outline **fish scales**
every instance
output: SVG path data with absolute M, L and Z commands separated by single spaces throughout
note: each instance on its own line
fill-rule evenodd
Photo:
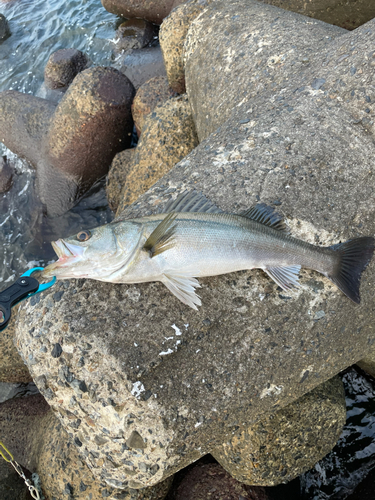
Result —
M 288 235 L 282 217 L 269 207 L 261 203 L 240 214 L 224 213 L 201 194 L 194 191 L 181 194 L 175 201 L 168 202 L 163 213 L 136 219 L 118 220 L 90 231 L 82 231 L 75 236 L 54 242 L 53 246 L 59 258 L 57 262 L 47 266 L 43 273 L 44 277 L 71 278 L 88 278 L 117 283 L 135 283 L 160 281 L 181 301 L 195 309 L 202 303 L 195 290 L 200 286 L 196 278 L 224 274 L 241 270 L 257 268 L 263 269 L 282 289 L 288 290 L 299 285 L 299 272 L 301 267 L 312 269 L 326 276 L 355 303 L 360 303 L 359 287 L 361 275 L 373 256 L 375 245 L 375 237 L 365 236 L 327 247 L 316 246 Z

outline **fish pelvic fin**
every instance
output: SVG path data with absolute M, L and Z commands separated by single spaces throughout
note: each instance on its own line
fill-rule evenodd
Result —
M 264 268 L 264 270 L 284 291 L 288 291 L 292 289 L 300 286 L 299 279 L 299 274 L 301 267 L 300 265 L 292 265 L 294 266 L 280 267 Z
M 144 244 L 143 249 L 149 252 L 151 258 L 173 247 L 174 245 L 174 236 L 176 229 L 177 225 L 173 223 L 175 219 L 177 214 L 173 212 L 171 212 L 162 220 L 148 238 Z
M 169 271 L 168 273 L 164 273 L 161 280 L 168 289 L 173 294 L 182 302 L 197 311 L 197 306 L 201 306 L 201 301 L 199 297 L 195 292 L 195 288 L 201 288 L 198 280 L 193 277 L 177 271 Z
M 360 237 L 348 241 L 331 246 L 330 248 L 338 253 L 338 262 L 335 268 L 334 272 L 325 274 L 349 299 L 358 304 L 360 303 L 360 295 L 359 291 L 360 285 L 361 275 L 373 257 L 375 246 L 375 238 L 371 237 Z

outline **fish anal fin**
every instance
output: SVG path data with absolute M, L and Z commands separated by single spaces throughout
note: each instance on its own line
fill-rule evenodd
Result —
M 277 267 L 263 268 L 266 273 L 284 290 L 287 291 L 293 288 L 300 286 L 299 279 L 299 274 L 301 267 L 300 265 L 295 265 L 293 266 L 281 267 Z
M 285 232 L 288 232 L 287 228 L 283 219 L 281 215 L 278 213 L 271 207 L 263 203 L 260 203 L 240 213 L 239 215 L 250 219 L 277 230 Z
M 195 289 L 200 287 L 198 280 L 191 276 L 175 271 L 169 271 L 168 273 L 164 273 L 161 280 L 168 289 L 173 294 L 182 302 L 197 311 L 197 306 L 201 306 L 201 301 L 199 297 L 195 292 Z
M 222 213 L 224 212 L 220 209 L 203 194 L 194 190 L 187 190 L 182 193 L 174 200 L 170 200 L 165 206 L 162 211 L 162 213 L 175 212 L 179 213 L 184 212 L 191 212 L 198 213 L 196 212 L 207 213 Z
M 144 244 L 143 249 L 149 252 L 151 258 L 173 247 L 175 242 L 173 241 L 176 228 L 176 224 L 173 224 L 176 217 L 176 213 L 171 212 L 161 221 L 148 238 Z

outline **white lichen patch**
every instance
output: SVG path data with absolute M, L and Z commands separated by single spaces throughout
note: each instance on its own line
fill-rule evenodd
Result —
M 270 384 L 270 386 L 264 389 L 263 390 L 260 395 L 260 399 L 262 399 L 267 396 L 273 396 L 278 395 L 282 392 L 284 388 L 282 385 L 278 386 L 274 385 L 275 384 Z
M 145 391 L 144 385 L 140 381 L 136 381 L 138 382 L 133 383 L 131 394 L 137 398 L 141 395 L 141 393 Z
M 287 218 L 286 222 L 291 231 L 292 235 L 301 239 L 309 243 L 316 245 L 315 235 L 318 235 L 319 240 L 322 244 L 327 246 L 332 245 L 338 242 L 339 240 L 338 236 L 325 230 L 321 228 L 318 228 L 311 223 L 307 221 L 294 218 L 288 219 Z

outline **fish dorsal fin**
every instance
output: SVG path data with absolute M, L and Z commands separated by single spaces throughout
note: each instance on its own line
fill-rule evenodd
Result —
M 222 213 L 224 212 L 220 209 L 203 194 L 195 190 L 189 191 L 187 190 L 182 193 L 174 200 L 170 200 L 165 206 L 160 213 L 179 212 L 194 212 L 217 213 Z
M 240 213 L 239 215 L 250 219 L 277 230 L 285 232 L 288 232 L 284 221 L 281 215 L 278 213 L 271 207 L 263 203 L 260 203 L 247 210 Z
M 298 265 L 282 267 L 277 267 L 263 268 L 266 273 L 284 290 L 287 291 L 293 288 L 300 286 L 299 279 L 299 272 L 302 266 Z
M 171 212 L 161 221 L 148 238 L 144 244 L 143 249 L 149 252 L 151 258 L 173 247 L 174 245 L 174 235 L 177 225 L 173 223 L 176 217 L 176 213 Z
M 197 306 L 201 306 L 201 301 L 199 297 L 195 292 L 195 288 L 200 288 L 200 285 L 197 279 L 190 275 L 190 273 L 179 272 L 175 270 L 169 270 L 168 273 L 164 273 L 161 280 L 164 284 L 180 301 L 189 306 L 195 310 L 197 310 Z

